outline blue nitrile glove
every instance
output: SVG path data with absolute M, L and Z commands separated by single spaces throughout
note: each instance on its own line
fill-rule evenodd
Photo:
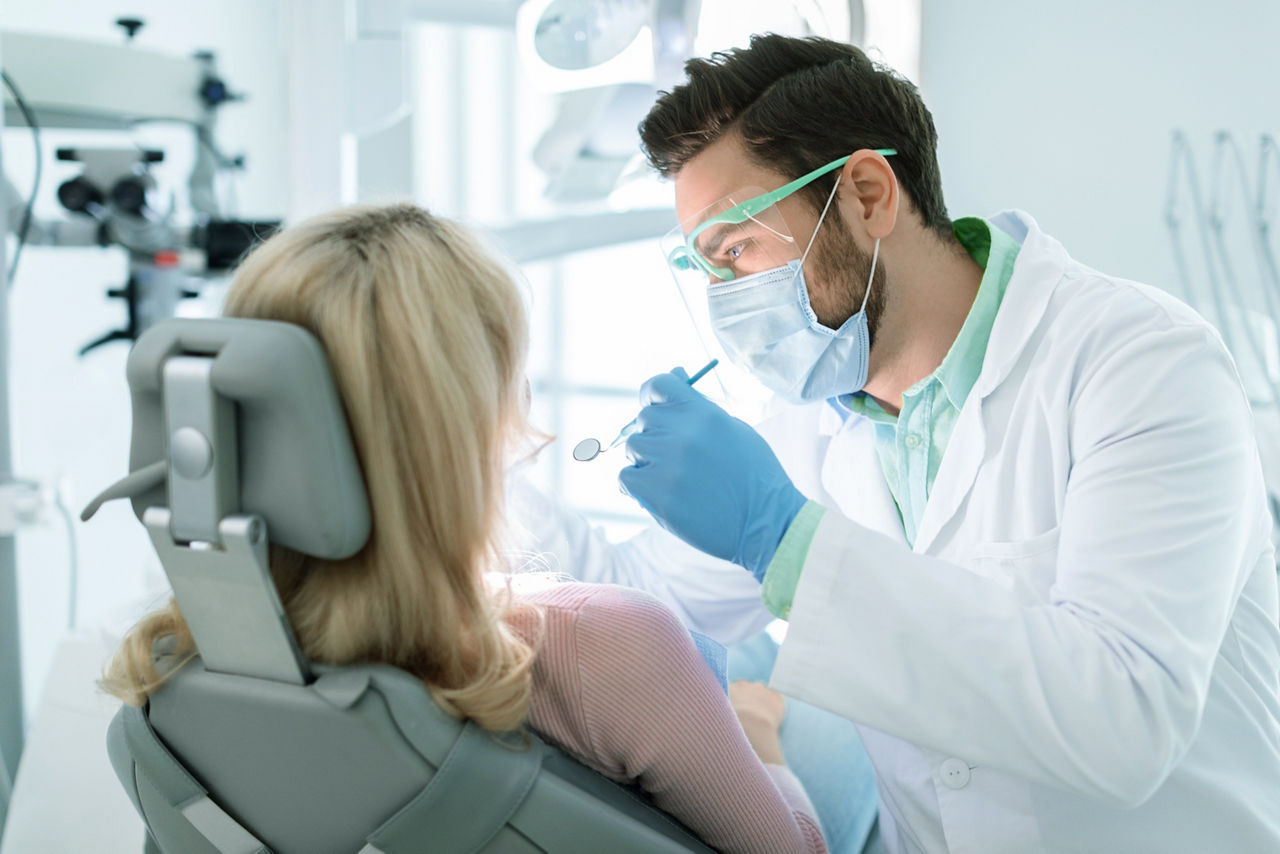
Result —
M 781 539 L 806 500 L 793 485 L 766 441 L 748 424 L 732 416 L 689 386 L 683 369 L 651 378 L 641 389 L 642 408 L 637 429 L 625 443 L 633 464 L 620 472 L 621 487 L 665 528 L 699 550 L 741 565 L 761 581 Z

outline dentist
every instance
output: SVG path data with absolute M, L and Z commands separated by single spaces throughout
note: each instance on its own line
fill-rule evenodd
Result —
M 1159 290 L 1099 273 L 1074 260 L 1025 213 L 950 220 L 943 203 L 933 121 L 912 85 L 845 44 L 770 36 L 687 66 L 689 82 L 662 96 L 640 127 L 649 162 L 675 183 L 680 228 L 667 244 L 669 261 L 703 306 L 726 352 L 789 402 L 754 430 L 688 387 L 679 371 L 651 378 L 620 483 L 665 529 L 709 558 L 680 558 L 659 533 L 612 550 L 581 536 L 572 545 L 591 578 L 645 586 L 673 604 L 693 627 L 733 641 L 778 615 L 791 621 L 772 676 L 773 688 L 853 720 L 877 771 L 883 844 L 890 852 L 1280 852 L 1280 637 L 1271 526 L 1246 396 L 1219 335 L 1189 308 Z

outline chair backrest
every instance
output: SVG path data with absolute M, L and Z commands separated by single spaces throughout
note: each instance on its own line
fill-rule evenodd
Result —
M 148 531 L 201 654 L 173 675 L 142 710 L 125 706 L 112 723 L 107 744 L 118 775 L 148 827 L 150 843 L 164 852 L 456 852 L 710 852 L 689 831 L 634 792 L 614 784 L 528 733 L 494 734 L 441 712 L 419 679 L 389 666 L 324 667 L 307 661 L 300 652 L 270 577 L 266 554 L 269 541 L 327 559 L 354 555 L 367 540 L 370 522 L 364 486 L 323 350 L 305 330 L 281 322 L 226 320 L 167 320 L 140 337 L 128 361 L 134 418 L 130 476 L 94 501 L 128 496 Z

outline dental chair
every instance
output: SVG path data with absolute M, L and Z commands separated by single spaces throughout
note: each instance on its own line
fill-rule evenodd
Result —
M 200 655 L 176 671 L 144 708 L 124 706 L 110 725 L 108 747 L 113 767 L 148 828 L 146 851 L 168 854 L 249 854 L 253 852 L 340 852 L 344 854 L 596 852 L 712 852 L 690 832 L 636 793 L 605 779 L 530 733 L 494 734 L 442 712 L 417 677 L 387 665 L 320 666 L 302 656 L 268 571 L 268 546 L 275 543 L 319 558 L 340 559 L 357 553 L 369 537 L 370 519 L 364 484 L 323 350 L 311 334 L 293 325 L 265 321 L 177 319 L 156 325 L 138 340 L 127 362 L 133 413 L 131 475 L 98 496 L 85 517 L 106 500 L 127 497 L 149 533 Z

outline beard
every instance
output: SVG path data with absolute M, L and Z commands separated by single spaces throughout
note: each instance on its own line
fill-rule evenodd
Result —
M 828 214 L 827 229 L 820 229 L 807 264 L 814 275 L 805 275 L 810 287 L 810 305 L 819 322 L 830 330 L 837 330 L 862 307 L 871 274 L 872 254 L 862 250 L 854 240 L 843 220 L 838 207 L 833 205 Z M 886 280 L 884 265 L 881 261 L 877 266 L 866 306 L 870 343 L 874 344 L 885 302 Z

